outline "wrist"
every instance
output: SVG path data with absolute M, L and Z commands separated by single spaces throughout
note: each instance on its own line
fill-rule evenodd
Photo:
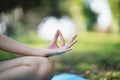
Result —
M 47 56 L 45 53 L 44 49 L 35 49 L 35 52 L 33 54 L 34 56 L 38 56 L 45 57 Z

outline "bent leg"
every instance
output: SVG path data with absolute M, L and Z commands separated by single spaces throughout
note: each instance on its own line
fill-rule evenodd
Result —
M 1 62 L 0 63 L 0 80 L 51 80 L 51 78 L 54 73 L 54 66 L 52 62 L 47 58 L 43 57 L 38 57 L 31 56 L 27 57 L 23 57 L 7 61 Z M 31 79 L 28 79 L 29 78 Z

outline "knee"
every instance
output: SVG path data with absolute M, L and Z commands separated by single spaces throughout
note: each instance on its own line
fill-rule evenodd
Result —
M 41 61 L 41 63 L 37 62 L 41 65 L 39 65 L 38 73 L 37 71 L 38 76 L 41 75 L 42 79 L 43 80 L 51 80 L 51 79 L 54 74 L 54 66 L 53 62 L 49 59 L 44 57 L 42 57 L 40 61 Z
M 44 57 L 34 57 L 30 56 L 32 57 L 24 57 L 22 64 L 23 65 L 31 67 L 32 73 L 36 75 L 38 78 L 42 78 L 42 80 L 47 80 L 51 79 L 51 78 L 54 74 L 54 66 L 53 62 L 49 59 Z

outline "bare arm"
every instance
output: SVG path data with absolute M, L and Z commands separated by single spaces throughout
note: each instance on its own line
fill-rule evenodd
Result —
M 77 42 L 76 41 L 76 39 L 75 41 L 76 35 L 65 45 L 65 42 L 61 32 L 58 30 L 57 30 L 53 40 L 46 48 L 42 49 L 37 49 L 26 45 L 18 42 L 12 39 L 11 39 L 4 35 L 0 34 L 0 49 L 6 51 L 18 54 L 32 56 L 49 56 L 63 53 L 71 50 L 72 45 Z M 60 35 L 61 43 L 61 45 L 60 48 L 57 44 L 57 40 Z
M 33 48 L 24 44 L 18 42 L 12 39 L 7 37 L 7 36 L 0 34 L 0 49 L 6 51 L 18 54 L 27 55 L 34 55 L 34 53 L 35 53 L 39 50 L 34 48 Z

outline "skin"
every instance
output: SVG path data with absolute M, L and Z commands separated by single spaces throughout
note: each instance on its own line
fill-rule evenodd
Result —
M 6 61 L 0 62 L 0 80 L 51 80 L 54 74 L 54 65 L 52 61 L 48 58 L 51 56 L 62 54 L 71 50 L 72 50 L 71 47 L 77 42 L 76 39 L 77 35 L 73 36 L 70 41 L 65 44 L 65 41 L 62 34 L 60 30 L 57 30 L 55 34 L 54 38 L 49 45 L 42 49 L 40 49 L 34 48 L 18 42 L 12 39 L 11 39 L 4 35 L 0 34 L 0 49 L 5 51 L 17 54 L 23 55 L 25 56 L 14 59 Z M 59 36 L 61 43 L 59 47 L 57 43 Z

